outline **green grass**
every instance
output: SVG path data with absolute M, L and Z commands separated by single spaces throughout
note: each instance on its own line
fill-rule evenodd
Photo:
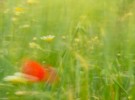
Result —
M 26 0 L 4 0 L 0 2 L 0 100 L 69 100 L 135 100 L 135 27 L 135 15 L 134 10 L 135 0 L 52 0 L 38 0 L 38 3 L 30 5 L 26 3 Z M 56 85 L 52 85 L 50 86 L 44 83 L 24 84 L 13 84 L 2 81 L 5 76 L 11 75 L 15 72 L 20 70 L 22 62 L 24 58 L 28 58 L 36 60 L 41 63 L 45 63 L 53 65 L 57 69 L 60 79 L 59 83 Z M 53 35 L 55 36 L 54 40 L 49 43 L 40 39 L 42 36 L 46 36 L 48 35 Z M 29 43 L 35 43 L 41 48 L 35 48 L 37 47 L 30 48 Z M 16 14 L 14 9 L 17 7 L 24 9 Z M 17 94 L 19 91 L 26 92 L 21 94 Z M 32 40 L 35 36 L 38 40 Z

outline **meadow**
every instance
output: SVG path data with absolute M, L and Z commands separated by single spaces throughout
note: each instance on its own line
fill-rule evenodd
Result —
M 0 0 L 0 100 L 69 100 L 135 100 L 135 11 L 134 13 L 135 5 L 135 0 Z M 26 58 L 35 60 L 43 64 L 51 64 L 57 71 L 60 79 L 57 84 L 49 85 L 45 83 L 38 83 L 28 84 L 5 82 L 4 77 L 11 75 L 16 72 L 20 70 L 23 59 L 27 59 Z

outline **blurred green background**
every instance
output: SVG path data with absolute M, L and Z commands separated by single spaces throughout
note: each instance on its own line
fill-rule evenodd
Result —
M 135 0 L 67 0 L 0 0 L 0 100 L 70 100 L 135 100 L 135 11 L 134 13 L 135 5 Z M 56 85 L 48 85 L 44 83 L 22 84 L 14 84 L 3 81 L 3 78 L 9 75 L 11 75 L 15 72 L 20 70 L 23 59 L 27 58 L 36 60 L 41 63 L 46 64 L 50 64 L 56 68 L 58 72 L 60 79 L 59 83 Z M 49 35 L 56 37 L 50 41 L 40 39 Z

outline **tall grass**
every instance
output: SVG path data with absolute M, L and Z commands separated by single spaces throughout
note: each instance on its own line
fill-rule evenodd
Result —
M 73 0 L 39 0 L 35 3 L 31 4 L 27 4 L 27 0 L 4 0 L 0 2 L 0 72 L 0 100 L 5 100 L 3 99 L 12 100 L 75 100 L 135 100 L 135 75 L 134 77 L 135 71 L 135 31 L 134 26 L 135 28 L 135 16 L 134 9 L 135 1 L 133 0 Z M 13 84 L 4 82 L 3 79 L 6 76 L 12 74 L 20 69 L 22 60 L 26 58 L 34 59 L 42 63 L 52 64 L 57 69 L 60 79 L 59 83 L 56 85 L 50 86 L 44 83 L 24 84 Z M 55 37 L 53 41 L 49 42 L 44 41 L 39 38 L 43 37 L 48 35 L 54 35 Z M 39 47 L 36 46 L 30 47 L 29 43 L 33 43 L 39 46 Z M 17 8 L 21 8 L 21 10 L 14 10 Z

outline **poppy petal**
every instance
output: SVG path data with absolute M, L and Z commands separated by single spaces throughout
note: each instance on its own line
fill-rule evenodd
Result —
M 38 78 L 38 81 L 42 81 L 47 73 L 45 73 L 44 68 L 43 69 L 42 64 L 41 66 L 38 62 L 34 61 L 26 61 L 23 66 L 22 71 L 24 74 L 30 75 Z

